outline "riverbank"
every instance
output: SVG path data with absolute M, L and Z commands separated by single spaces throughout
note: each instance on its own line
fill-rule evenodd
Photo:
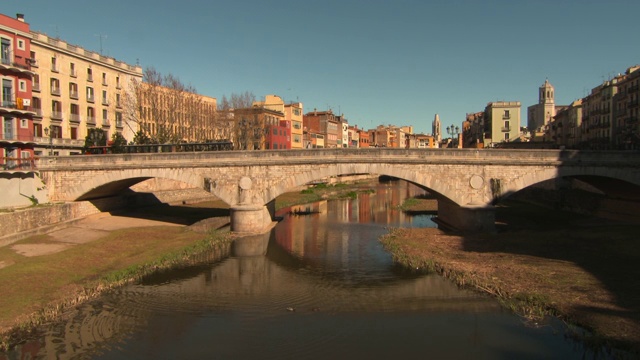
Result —
M 179 206 L 161 205 L 139 209 L 134 212 L 92 215 L 74 222 L 62 229 L 56 229 L 48 233 L 29 237 L 0 248 L 0 341 L 0 351 L 20 342 L 29 335 L 35 326 L 64 315 L 65 311 L 82 302 L 98 296 L 102 291 L 133 281 L 153 272 L 190 263 L 200 254 L 228 247 L 233 237 L 227 232 L 213 230 L 229 223 L 229 208 L 224 202 L 218 200 Z M 370 190 L 369 181 L 362 181 L 352 184 L 321 185 L 313 189 L 295 193 L 282 194 L 276 201 L 276 209 L 293 205 L 334 198 L 352 197 L 355 193 Z
M 545 315 L 557 316 L 569 323 L 588 329 L 592 334 L 585 337 L 587 342 L 596 346 L 604 345 L 631 350 L 635 355 L 640 355 L 640 285 L 636 280 L 640 274 L 640 245 L 638 241 L 639 225 L 562 212 L 517 202 L 508 202 L 499 206 L 496 213 L 498 232 L 494 234 L 457 234 L 435 229 L 393 229 L 382 241 L 398 262 L 414 269 L 425 269 L 437 272 L 463 286 L 470 287 L 495 296 L 507 307 L 536 324 Z M 431 207 L 432 203 L 426 199 L 424 205 L 416 201 L 411 208 L 418 212 L 421 206 Z

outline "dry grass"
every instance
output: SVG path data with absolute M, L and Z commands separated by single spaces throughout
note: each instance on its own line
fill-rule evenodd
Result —
M 437 229 L 395 229 L 383 240 L 399 262 L 415 267 L 425 267 L 451 278 L 461 285 L 468 285 L 496 296 L 517 313 L 534 319 L 545 314 L 557 315 L 572 323 L 591 329 L 597 335 L 590 339 L 640 351 L 640 285 L 636 280 L 640 275 L 640 230 L 640 225 L 624 224 L 515 203 L 511 203 L 498 209 L 496 216 L 501 230 L 495 235 L 467 235 L 446 233 Z

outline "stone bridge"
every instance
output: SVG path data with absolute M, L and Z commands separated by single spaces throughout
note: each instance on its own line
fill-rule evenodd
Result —
M 41 177 L 47 188 L 50 201 L 66 201 L 89 200 L 115 195 L 137 183 L 152 178 L 163 178 L 177 180 L 206 190 L 227 203 L 231 210 L 231 230 L 238 232 L 261 232 L 270 226 L 273 220 L 275 198 L 299 186 L 331 176 L 354 174 L 369 174 L 386 175 L 406 180 L 427 189 L 438 198 L 438 216 L 441 221 L 461 230 L 470 231 L 492 231 L 495 222 L 493 205 L 499 200 L 531 185 L 547 180 L 565 177 L 577 177 L 607 192 L 625 191 L 637 194 L 640 183 L 640 152 L 597 152 L 550 150 L 450 149 L 409 149 L 369 148 L 365 149 L 333 149 L 197 152 L 138 154 L 116 154 L 42 158 L 37 165 Z

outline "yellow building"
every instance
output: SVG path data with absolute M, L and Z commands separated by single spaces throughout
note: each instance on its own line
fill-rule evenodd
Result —
M 132 91 L 130 84 L 134 81 L 142 81 L 142 68 L 137 65 L 131 65 L 46 35 L 32 31 L 31 48 L 31 58 L 36 60 L 32 67 L 34 71 L 32 106 L 36 114 L 34 118 L 34 139 L 36 143 L 35 154 L 71 155 L 81 153 L 89 129 L 100 128 L 105 131 L 109 140 L 115 132 L 120 133 L 128 140 L 132 140 L 135 130 L 123 120 L 123 99 Z
M 152 140 L 161 143 L 194 142 L 203 142 L 215 140 L 231 139 L 231 131 L 228 127 L 228 121 L 217 116 L 217 99 L 179 88 L 169 88 L 161 85 L 143 82 L 136 85 L 136 97 L 132 103 L 127 102 L 125 114 L 130 114 L 133 108 L 133 116 L 127 116 L 127 122 L 135 133 L 139 130 Z
M 519 137 L 521 118 L 521 103 L 518 101 L 499 101 L 488 103 L 485 108 L 484 117 L 485 124 L 484 147 L 491 147 L 497 143 L 513 141 Z

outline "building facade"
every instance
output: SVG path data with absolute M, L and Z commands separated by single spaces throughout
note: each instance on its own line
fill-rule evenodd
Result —
M 324 148 L 334 148 L 338 147 L 338 138 L 342 139 L 342 128 L 339 121 L 332 111 L 333 110 L 322 111 L 318 111 L 314 109 L 314 111 L 304 114 L 303 119 L 303 125 L 309 134 L 323 135 L 324 143 Z
M 291 149 L 302 149 L 304 146 L 303 117 L 303 104 L 300 102 L 294 102 L 296 103 L 285 104 L 284 108 L 285 114 L 285 120 L 289 120 L 291 123 L 291 139 L 290 143 Z
M 125 97 L 134 97 L 132 83 L 142 81 L 142 68 L 137 65 L 131 65 L 46 35 L 32 31 L 31 56 L 36 64 L 33 85 L 32 105 L 36 114 L 34 118 L 34 133 L 36 141 L 36 154 L 67 155 L 80 154 L 85 144 L 85 139 L 91 129 L 102 129 L 109 140 L 115 133 L 120 133 L 128 140 L 132 140 L 136 129 L 124 121 L 123 117 Z
M 521 121 L 521 103 L 518 101 L 498 101 L 498 102 L 489 102 L 485 108 L 483 119 L 484 119 L 484 130 L 483 147 L 492 147 L 499 143 L 512 141 L 519 138 L 520 125 Z
M 33 70 L 34 61 L 31 55 L 31 36 L 29 24 L 24 21 L 24 17 L 20 14 L 13 18 L 0 14 L 0 76 L 2 83 L 1 91 L 0 116 L 2 123 L 0 130 L 0 165 L 3 170 L 15 170 L 21 168 L 30 168 L 30 159 L 34 157 L 35 140 L 34 136 L 33 119 L 35 115 L 32 99 L 32 81 L 35 74 Z

